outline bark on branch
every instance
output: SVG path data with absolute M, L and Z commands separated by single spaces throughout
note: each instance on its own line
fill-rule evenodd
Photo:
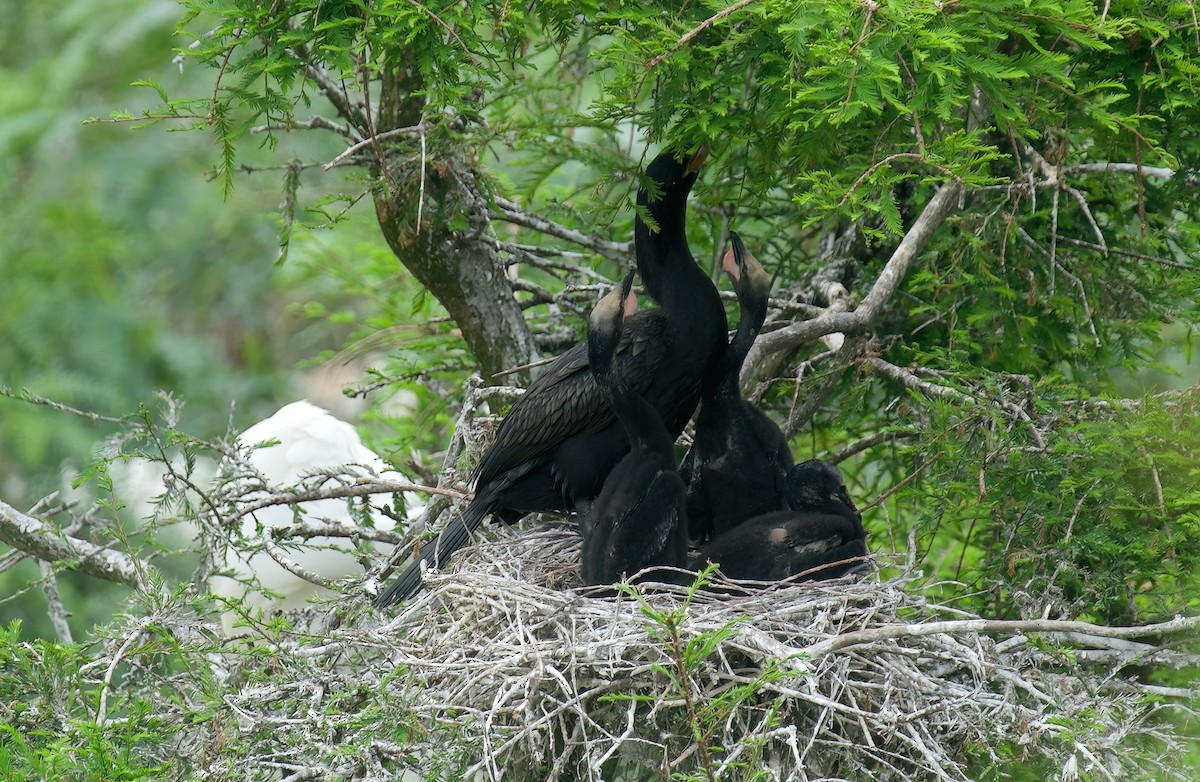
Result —
M 626 264 L 630 261 L 633 249 L 632 242 L 619 242 L 604 240 L 558 224 L 521 208 L 518 204 L 502 197 L 496 197 L 494 201 L 498 209 L 494 214 L 496 218 L 583 246 L 609 259 Z
M 894 624 L 842 634 L 806 647 L 802 651 L 813 660 L 855 646 L 904 638 L 938 634 L 983 634 L 988 635 L 1042 633 L 1062 634 L 1081 634 L 1109 638 L 1135 638 L 1153 636 L 1175 635 L 1200 629 L 1200 616 L 1186 617 L 1179 616 L 1162 623 L 1128 627 L 1111 627 L 1076 621 L 1046 620 L 995 620 L 979 619 L 957 620 L 911 624 Z
M 98 578 L 119 583 L 147 592 L 152 591 L 149 584 L 158 580 L 154 568 L 123 553 L 96 545 L 88 541 L 64 535 L 53 526 L 35 517 L 23 513 L 0 500 L 0 540 L 9 545 L 41 561 L 67 564 L 77 571 Z
M 810 320 L 798 322 L 759 337 L 750 352 L 743 368 L 742 382 L 744 387 L 752 375 L 772 354 L 793 349 L 828 334 L 842 332 L 849 336 L 868 330 L 898 289 L 901 282 L 929 242 L 933 234 L 949 214 L 962 191 L 962 186 L 956 182 L 950 182 L 939 188 L 902 240 L 866 295 L 855 309 L 849 312 L 827 312 Z
M 376 149 L 379 160 L 372 173 L 381 178 L 375 192 L 377 219 L 387 242 L 401 263 L 439 300 L 458 326 L 484 376 L 489 378 L 537 357 L 537 348 L 517 300 L 494 242 L 488 203 L 468 156 L 443 138 L 427 158 L 425 134 L 421 133 L 421 154 L 410 156 L 390 147 Z M 422 77 L 416 70 L 397 67 L 383 72 L 376 137 L 401 128 L 425 127 Z
M 264 494 L 258 489 L 253 489 L 254 501 L 238 500 L 236 511 L 227 513 L 222 517 L 224 525 L 228 526 L 246 516 L 268 507 L 285 506 L 326 499 L 339 499 L 409 491 L 449 497 L 453 499 L 465 499 L 466 495 L 460 492 L 445 488 L 425 486 L 402 481 L 364 478 L 343 486 L 313 488 Z M 301 525 L 295 525 L 297 531 L 292 532 L 292 536 L 307 537 L 315 535 L 326 535 L 335 536 L 341 534 L 326 527 L 314 527 L 311 532 L 303 532 Z

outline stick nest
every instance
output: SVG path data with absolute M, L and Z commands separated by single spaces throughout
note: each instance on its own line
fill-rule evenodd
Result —
M 850 632 L 971 617 L 927 600 L 901 579 L 882 581 L 876 577 L 787 585 L 697 591 L 665 586 L 598 600 L 578 586 L 578 536 L 566 531 L 543 530 L 476 546 L 460 554 L 452 574 L 427 574 L 428 591 L 394 621 L 376 631 L 393 650 L 393 662 L 406 672 L 413 706 L 432 742 L 422 758 L 447 757 L 437 745 L 475 748 L 467 770 L 491 779 L 666 779 L 673 773 L 701 779 L 779 779 L 967 780 L 1017 759 L 1035 761 L 1048 775 L 1135 778 L 1134 761 L 1155 778 L 1171 778 L 1172 738 L 1149 717 L 1157 707 L 1136 697 L 1137 684 L 1112 671 L 1102 678 L 1081 671 L 1070 655 L 1018 633 L 999 640 L 973 631 L 882 637 L 833 651 L 829 642 Z M 1129 742 L 1144 750 L 1132 762 Z

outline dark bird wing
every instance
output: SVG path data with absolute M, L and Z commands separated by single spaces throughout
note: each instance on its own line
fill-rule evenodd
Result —
M 687 523 L 683 513 L 685 487 L 671 463 L 656 464 L 652 461 L 639 462 L 629 456 L 612 473 L 603 493 L 593 507 L 594 531 L 585 544 L 583 555 L 584 581 L 590 584 L 613 583 L 623 575 L 632 576 L 644 568 L 656 566 L 686 567 L 686 537 L 681 526 Z
M 865 556 L 867 552 L 863 527 L 856 516 L 815 511 L 777 511 L 751 519 L 719 536 L 702 548 L 697 564 L 707 561 L 719 563 L 725 575 L 733 579 L 780 580 L 801 574 L 807 579 L 820 579 L 840 576 L 857 568 L 859 563 L 833 565 L 848 559 Z
M 581 343 L 566 351 L 537 378 L 504 418 L 497 432 L 496 440 L 478 465 L 473 480 L 476 485 L 485 485 L 513 467 L 545 454 L 571 436 L 598 431 L 617 420 L 590 372 L 586 343 Z M 666 318 L 660 308 L 636 312 L 626 323 L 617 350 L 615 364 L 621 371 L 623 380 L 634 392 L 645 395 L 653 376 L 649 369 L 662 361 L 668 349 L 665 338 Z

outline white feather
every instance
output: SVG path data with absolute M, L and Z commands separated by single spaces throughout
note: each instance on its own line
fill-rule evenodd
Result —
M 265 478 L 271 491 L 292 489 L 315 471 L 337 469 L 345 474 L 405 480 L 362 442 L 355 428 L 310 402 L 303 400 L 286 405 L 269 418 L 250 427 L 238 437 L 238 447 L 249 450 L 247 462 Z M 212 593 L 220 597 L 241 601 L 251 613 L 260 608 L 267 619 L 275 611 L 288 611 L 303 607 L 311 598 L 328 596 L 334 593 L 286 570 L 264 549 L 249 553 L 231 545 L 216 562 L 231 576 L 213 575 L 208 582 Z M 363 569 L 350 550 L 353 545 L 348 539 L 318 537 L 307 540 L 286 540 L 282 548 L 300 567 L 331 580 L 360 575 Z M 282 529 L 292 524 L 295 516 L 290 506 L 270 506 L 241 518 L 240 535 L 249 546 L 261 542 L 263 529 Z M 322 519 L 354 526 L 355 522 L 346 499 L 326 499 L 298 504 L 298 512 L 307 519 Z M 376 511 L 372 516 L 376 528 L 390 530 L 395 525 L 392 519 Z M 226 633 L 235 634 L 233 625 L 239 618 L 235 611 L 226 611 L 221 619 Z M 391 495 L 384 495 L 371 504 L 375 509 L 391 499 Z M 238 498 L 240 502 L 251 502 L 261 494 L 251 493 Z M 415 508 L 416 496 L 405 495 L 411 513 Z M 381 554 L 391 547 L 379 546 Z

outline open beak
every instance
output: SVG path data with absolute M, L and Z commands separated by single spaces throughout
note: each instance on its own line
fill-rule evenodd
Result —
M 686 174 L 697 174 L 703 164 L 709 156 L 711 151 L 707 145 L 702 145 L 696 153 L 689 160 L 685 169 Z
M 735 284 L 741 279 L 745 271 L 745 261 L 747 250 L 739 235 L 735 231 L 730 231 L 731 248 L 726 254 L 723 260 L 724 270 Z

